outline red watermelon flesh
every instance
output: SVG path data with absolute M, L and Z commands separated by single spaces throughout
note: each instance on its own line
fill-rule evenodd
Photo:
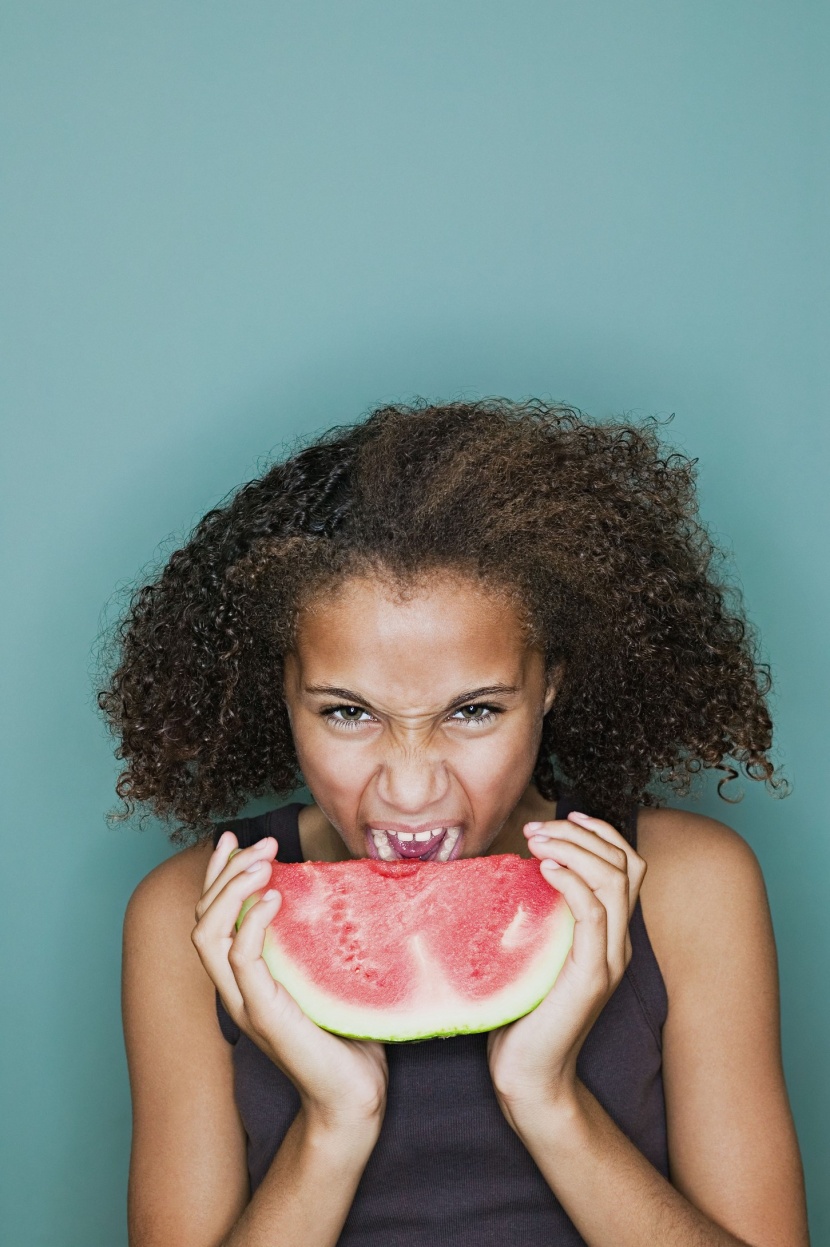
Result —
M 491 1030 L 534 1009 L 552 986 L 572 944 L 574 919 L 563 898 L 542 876 L 537 860 L 506 854 L 446 862 L 360 859 L 335 863 L 273 864 L 270 885 L 282 894 L 282 905 L 266 932 L 263 955 L 273 977 L 283 984 L 308 1015 L 321 1026 L 344 1036 L 392 1042 Z M 255 897 L 244 905 L 240 920 Z

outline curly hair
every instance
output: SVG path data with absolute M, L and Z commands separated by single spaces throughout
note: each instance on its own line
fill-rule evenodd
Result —
M 718 792 L 742 770 L 772 791 L 788 787 L 771 762 L 770 671 L 757 657 L 757 640 L 722 569 L 724 559 L 698 517 L 695 490 L 696 461 L 661 445 L 655 421 L 598 423 L 570 406 L 488 399 L 439 405 L 383 406 L 356 423 L 334 427 L 241 487 L 200 520 L 184 545 L 135 590 L 112 636 L 97 698 L 125 764 L 116 785 L 124 820 L 139 806 L 162 819 L 178 821 L 172 840 L 206 837 L 216 818 L 232 817 L 249 798 L 267 793 L 290 794 L 302 784 L 282 692 L 282 657 L 291 650 L 302 607 L 353 574 L 376 573 L 406 584 L 441 568 L 476 577 L 517 602 L 529 642 L 541 647 L 548 671 L 564 663 L 564 677 L 545 721 L 533 780 L 546 799 L 577 790 L 591 809 L 619 826 L 632 804 L 661 805 L 666 790 L 685 795 L 695 774 L 708 767 L 722 771 Z

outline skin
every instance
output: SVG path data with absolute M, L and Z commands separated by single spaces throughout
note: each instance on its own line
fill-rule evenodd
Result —
M 326 860 L 371 853 L 366 828 L 406 824 L 461 825 L 458 856 L 478 856 L 493 852 L 525 852 L 522 823 L 548 812 L 549 805 L 527 791 L 541 736 L 542 720 L 554 701 L 555 681 L 547 681 L 541 654 L 525 644 L 510 603 L 473 585 L 442 576 L 413 596 L 397 601 L 377 580 L 355 579 L 303 618 L 295 652 L 285 658 L 285 698 L 301 769 L 322 817 L 309 827 L 315 855 Z
M 501 1109 L 591 1247 L 691 1244 L 798 1247 L 808 1242 L 800 1161 L 781 1070 L 774 942 L 760 869 L 744 841 L 718 821 L 670 810 L 641 810 L 636 853 L 609 823 L 574 814 L 562 821 L 530 783 L 544 715 L 552 703 L 561 671 L 547 679 L 540 654 L 527 645 L 511 605 L 480 584 L 446 575 L 433 576 L 402 600 L 377 580 L 356 578 L 306 612 L 285 667 L 285 697 L 303 773 L 316 801 L 299 820 L 304 857 L 327 861 L 368 854 L 367 827 L 459 824 L 461 856 L 513 851 L 539 859 L 544 876 L 563 893 L 576 918 L 573 948 L 550 994 L 530 1015 L 489 1035 L 490 1074 Z M 278 845 L 270 838 L 235 854 L 236 837 L 226 832 L 217 846 L 186 850 L 151 874 L 134 893 L 125 920 L 124 1016 L 135 1120 L 130 1186 L 131 1241 L 136 1247 L 335 1243 L 382 1125 L 388 1079 L 383 1045 L 343 1040 L 316 1027 L 271 977 L 261 957 L 265 927 L 279 911 L 279 895 L 261 895 Z M 671 1003 L 662 1040 L 672 1183 L 668 1183 L 622 1133 L 576 1075 L 576 1058 L 587 1034 L 632 956 L 627 924 L 639 895 Z M 231 1054 L 215 1023 L 214 985 L 235 1021 L 295 1083 L 302 1107 L 260 1188 L 249 1198 L 243 1134 L 233 1100 Z M 237 933 L 234 924 L 243 900 L 260 892 Z M 497 687 L 501 692 L 471 697 L 472 690 Z

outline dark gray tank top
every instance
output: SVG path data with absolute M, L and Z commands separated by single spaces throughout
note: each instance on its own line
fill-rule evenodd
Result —
M 449 1247 L 576 1247 L 585 1244 L 528 1152 L 503 1117 L 492 1088 L 486 1058 L 486 1033 L 385 1046 L 390 1070 L 387 1109 L 380 1136 L 364 1172 L 337 1247 Z M 669 1177 L 661 1058 L 661 1033 L 668 1005 L 664 982 L 647 934 L 638 900 L 630 925 L 632 957 L 625 976 L 590 1030 L 577 1061 L 577 1074 L 625 1134 L 665 1177 Z M 247 1159 L 252 1192 L 261 1183 L 300 1105 L 292 1084 L 230 1018 L 217 994 L 217 1011 L 222 1034 L 234 1046 L 235 1096 L 248 1141 Z M 277 838 L 280 861 L 302 861 L 297 817 L 303 805 L 293 803 L 254 818 L 217 823 L 214 842 L 226 827 L 233 830 L 243 848 L 270 834 Z M 557 819 L 583 806 L 564 796 L 557 804 Z M 636 848 L 636 807 L 624 834 Z

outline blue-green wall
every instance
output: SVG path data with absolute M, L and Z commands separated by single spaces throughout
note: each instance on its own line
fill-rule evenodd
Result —
M 739 807 L 702 803 L 748 837 L 765 866 L 780 952 L 786 1069 L 808 1173 L 816 1247 L 830 1242 L 828 909 L 827 744 L 827 393 L 819 363 L 826 336 L 825 97 L 828 6 L 791 0 L 510 0 L 493 0 L 148 2 L 6 0 L 0 12 L 0 86 L 5 176 L 2 488 L 4 510 L 3 973 L 3 1241 L 13 1247 L 121 1247 L 130 1113 L 118 1003 L 121 913 L 135 882 L 171 850 L 160 832 L 106 828 L 116 765 L 91 701 L 91 650 L 105 602 L 286 438 L 353 417 L 383 398 L 491 393 L 553 395 L 599 415 L 677 412 L 665 434 L 699 459 L 703 513 L 733 554 L 777 680 L 778 747 L 795 787 L 782 803 L 753 790 Z

